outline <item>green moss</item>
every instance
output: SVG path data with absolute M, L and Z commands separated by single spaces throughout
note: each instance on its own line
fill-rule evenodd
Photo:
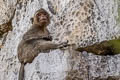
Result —
M 109 43 L 110 44 L 111 44 L 114 50 L 114 53 L 119 54 L 120 52 L 120 39 L 117 39 L 108 41 Z

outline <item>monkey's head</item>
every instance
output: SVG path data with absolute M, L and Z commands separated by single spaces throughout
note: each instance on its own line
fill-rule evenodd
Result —
M 36 12 L 34 16 L 34 18 L 33 23 L 36 24 L 40 25 L 42 27 L 46 27 L 50 22 L 50 17 L 47 11 L 42 8 L 37 11 Z

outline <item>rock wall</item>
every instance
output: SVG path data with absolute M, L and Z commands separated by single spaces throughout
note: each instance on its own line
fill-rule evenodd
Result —
M 50 14 L 51 18 L 51 23 L 48 27 L 49 30 L 54 39 L 53 42 L 58 43 L 64 42 L 68 41 L 71 44 L 75 44 L 76 47 L 90 45 L 96 42 L 100 42 L 100 41 L 112 39 L 118 37 L 119 37 L 120 33 L 119 20 L 119 0 L 1 0 L 0 3 L 1 4 L 0 11 L 0 25 L 7 24 L 7 21 L 8 23 L 11 18 L 11 22 L 12 31 L 7 30 L 7 34 L 4 45 L 1 49 L 0 54 L 0 80 L 18 80 L 18 75 L 20 64 L 17 57 L 17 48 L 18 44 L 22 38 L 23 34 L 29 29 L 32 23 L 31 24 L 30 18 L 32 18 L 36 10 L 43 8 L 47 10 Z M 99 56 L 84 52 L 83 53 L 74 51 L 72 45 L 64 50 L 58 50 L 60 49 L 50 51 L 49 53 L 40 53 L 31 64 L 27 64 L 25 67 L 25 80 L 74 80 L 72 79 L 79 80 L 108 80 L 112 79 L 115 80 L 119 80 L 120 78 L 120 71 L 119 66 L 120 68 L 120 55 L 110 56 Z M 4 40 L 5 36 L 1 39 Z M 14 11 L 15 9 L 15 13 L 14 15 Z

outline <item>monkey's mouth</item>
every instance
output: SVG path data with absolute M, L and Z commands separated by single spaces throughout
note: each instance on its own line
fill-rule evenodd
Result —
M 39 21 L 41 22 L 47 22 L 47 19 L 43 19 L 41 20 Z

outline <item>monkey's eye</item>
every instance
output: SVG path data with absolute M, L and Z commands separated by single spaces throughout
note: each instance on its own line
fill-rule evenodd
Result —
M 47 16 L 47 14 L 43 13 L 38 13 L 37 16 L 41 16 L 42 15 Z
M 37 14 L 37 16 L 41 16 L 41 14 Z
M 45 16 L 48 16 L 46 15 L 48 14 L 44 13 Z

